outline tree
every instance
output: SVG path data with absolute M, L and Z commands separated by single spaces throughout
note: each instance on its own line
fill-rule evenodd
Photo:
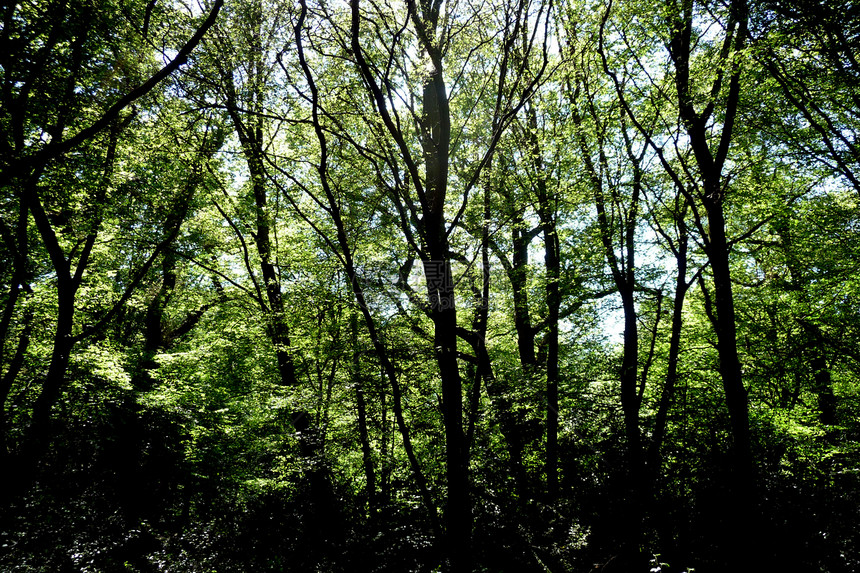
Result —
M 428 311 L 434 326 L 433 342 L 442 388 L 442 405 L 445 430 L 447 486 L 446 531 L 447 554 L 453 571 L 469 570 L 469 541 L 471 537 L 468 467 L 462 421 L 462 383 L 458 365 L 457 336 L 457 311 L 449 236 L 460 216 L 459 211 L 451 221 L 446 214 L 452 145 L 452 117 L 443 64 L 462 32 L 454 23 L 460 17 L 480 22 L 477 7 L 464 8 L 462 14 L 442 13 L 442 2 L 406 2 L 405 17 L 413 33 L 391 47 L 386 56 L 408 74 L 409 67 L 401 52 L 412 43 L 425 60 L 426 68 L 421 90 L 413 95 L 390 91 L 398 84 L 373 61 L 362 44 L 361 27 L 362 15 L 359 2 L 353 2 L 351 16 L 350 47 L 371 99 L 398 151 L 414 195 L 404 199 L 409 211 L 409 221 L 403 225 L 404 234 L 421 260 L 427 281 Z M 461 211 L 466 207 L 469 193 L 491 157 L 500 136 L 536 85 L 542 72 L 529 73 L 523 64 L 508 77 L 509 47 L 499 54 L 499 92 L 490 140 L 463 187 Z M 502 30 L 503 38 L 518 39 L 523 20 L 543 17 L 544 7 L 537 8 L 536 16 L 531 16 L 532 7 L 525 3 L 510 5 L 505 11 Z M 403 103 L 419 101 L 420 109 L 408 108 L 414 125 L 401 123 L 398 108 L 390 103 L 390 97 L 402 97 Z M 376 12 L 372 20 L 388 21 L 387 14 Z M 413 151 L 413 137 L 420 146 L 420 154 Z M 537 49 L 532 35 L 527 50 Z M 518 95 L 508 83 L 522 91 Z M 461 69 L 468 72 L 468 60 Z
M 798 113 L 781 113 L 772 126 L 763 126 L 765 133 L 771 132 L 781 141 L 798 150 L 810 160 L 845 178 L 855 190 L 860 190 L 857 168 L 860 157 L 857 141 L 856 109 L 860 106 L 860 96 L 856 88 L 860 69 L 856 56 L 860 40 L 860 10 L 857 6 L 831 2 L 797 2 L 767 1 L 755 4 L 753 25 L 749 32 L 751 48 L 755 57 L 787 104 Z
M 730 247 L 726 232 L 725 203 L 729 190 L 724 172 L 734 137 L 735 123 L 738 118 L 743 69 L 741 54 L 747 40 L 748 7 L 745 1 L 738 1 L 717 12 L 693 2 L 669 3 L 658 17 L 666 31 L 664 40 L 669 61 L 666 80 L 674 84 L 673 94 L 659 84 L 654 85 L 663 106 L 678 114 L 681 132 L 687 140 L 692 157 L 679 153 L 683 171 L 679 173 L 666 158 L 663 147 L 645 126 L 643 118 L 637 118 L 627 102 L 625 86 L 609 65 L 606 46 L 606 30 L 612 6 L 606 11 L 601 25 L 600 48 L 606 73 L 612 78 L 622 104 L 677 186 L 694 208 L 698 222 L 698 206 L 703 209 L 708 225 L 700 229 L 714 284 L 713 324 L 717 339 L 720 374 L 731 421 L 734 453 L 735 509 L 740 523 L 751 524 L 748 512 L 755 506 L 754 464 L 752 456 L 747 391 L 743 382 L 737 347 L 737 332 L 730 266 Z M 724 31 L 720 42 L 703 37 L 705 22 L 710 19 Z M 700 47 L 715 67 L 708 71 L 697 69 L 696 51 Z M 661 113 L 660 122 L 672 127 L 672 122 Z M 739 542 L 749 541 L 749 535 L 740 533 Z M 669 134 L 670 141 L 679 141 L 675 131 Z M 648 82 L 647 70 L 641 69 Z
M 73 346 L 101 331 L 130 297 L 160 252 L 174 239 L 177 227 L 168 230 L 155 246 L 152 254 L 133 272 L 123 292 L 105 312 L 88 325 L 75 325 L 80 289 L 86 280 L 96 242 L 106 217 L 105 204 L 114 181 L 118 146 L 135 119 L 134 104 L 149 94 L 180 67 L 214 22 L 222 4 L 217 1 L 201 24 L 177 52 L 177 56 L 155 72 L 151 60 L 135 67 L 136 52 L 153 41 L 149 34 L 151 11 L 126 16 L 116 9 L 98 10 L 88 4 L 11 6 L 4 8 L 3 55 L 3 166 L 0 182 L 11 209 L 13 228 L 3 223 L 3 240 L 14 255 L 14 275 L 4 313 L 4 341 L 21 292 L 29 291 L 32 273 L 50 271 L 55 277 L 56 320 L 53 326 L 51 360 L 40 382 L 40 391 L 32 406 L 31 421 L 24 441 L 17 449 L 21 471 L 15 473 L 21 485 L 27 485 L 37 462 L 51 442 L 51 411 L 61 396 Z M 126 44 L 99 36 L 94 30 L 118 26 L 129 38 Z M 4 409 L 18 368 L 13 362 L 3 383 Z M 19 349 L 25 352 L 30 336 L 19 338 Z M 32 240 L 29 226 L 31 217 L 34 227 Z M 5 492 L 14 496 L 17 487 Z

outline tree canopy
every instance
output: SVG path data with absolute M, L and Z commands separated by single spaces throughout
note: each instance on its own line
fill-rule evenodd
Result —
M 728 0 L 593 1 L 589 0 L 353 0 L 349 2 L 29 0 L 0 6 L 0 470 L 0 568 L 12 571 L 413 571 L 488 572 L 805 570 L 849 573 L 860 568 L 860 284 L 859 5 L 828 1 Z

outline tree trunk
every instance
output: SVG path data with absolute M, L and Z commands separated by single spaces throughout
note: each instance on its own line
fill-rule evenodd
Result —
M 528 250 L 534 235 L 532 231 L 523 231 L 522 228 L 525 224 L 521 216 L 515 215 L 512 221 L 512 242 L 513 250 L 512 262 L 506 270 L 511 285 L 514 308 L 514 323 L 517 334 L 517 346 L 520 360 L 523 370 L 523 374 L 527 377 L 533 374 L 537 361 L 535 353 L 535 330 L 532 325 L 528 295 L 528 273 L 529 257 Z M 504 253 L 496 253 L 500 257 L 504 257 Z
M 441 380 L 443 419 L 446 441 L 446 476 L 447 480 L 446 535 L 447 553 L 452 573 L 471 571 L 471 512 L 465 442 L 462 414 L 462 387 L 457 356 L 457 326 L 456 305 L 447 231 L 445 227 L 445 204 L 447 192 L 450 139 L 450 113 L 443 74 L 440 48 L 429 41 L 424 46 L 433 68 L 424 84 L 421 123 L 425 163 L 425 210 L 423 227 L 427 250 L 423 263 L 430 308 L 430 317 L 434 325 L 434 350 Z M 427 31 L 418 31 L 434 37 L 439 16 L 438 11 L 426 11 L 423 18 L 419 18 L 414 4 L 411 9 L 416 26 L 426 25 Z
M 555 221 L 554 210 L 550 206 L 545 191 L 540 194 L 544 197 L 542 212 L 545 254 L 547 311 L 547 353 L 546 376 L 547 409 L 546 442 L 546 472 L 548 501 L 554 501 L 558 494 L 558 439 L 559 405 L 558 389 L 559 377 L 559 319 L 561 298 L 559 290 L 560 272 L 560 248 Z
M 757 513 L 754 464 L 752 457 L 748 399 L 737 349 L 737 334 L 724 206 L 725 192 L 722 173 L 729 151 L 740 98 L 740 67 L 737 59 L 729 62 L 729 55 L 740 53 L 746 43 L 748 11 L 746 0 L 732 0 L 725 35 L 722 56 L 727 65 L 728 85 L 724 101 L 719 102 L 722 108 L 721 131 L 713 137 L 707 128 L 720 97 L 723 76 L 719 75 L 711 88 L 712 102 L 699 113 L 695 108 L 693 95 L 697 87 L 691 77 L 690 63 L 692 50 L 693 2 L 684 4 L 674 27 L 669 49 L 675 66 L 675 79 L 679 114 L 688 137 L 698 171 L 702 190 L 698 197 L 706 212 L 708 226 L 705 249 L 711 267 L 714 286 L 714 330 L 716 335 L 719 366 L 732 434 L 732 478 L 729 514 L 736 525 L 727 535 L 726 542 L 734 547 L 727 559 L 735 565 L 760 564 L 761 549 L 753 543 Z
M 320 160 L 317 169 L 331 218 L 335 226 L 337 235 L 337 246 L 341 250 L 343 267 L 350 282 L 350 286 L 362 315 L 384 375 L 388 380 L 392 390 L 394 417 L 403 441 L 405 451 L 418 486 L 421 497 L 430 518 L 432 528 L 437 534 L 441 533 L 435 506 L 425 477 L 413 449 L 410 431 L 405 421 L 402 408 L 402 390 L 387 349 L 380 336 L 366 299 L 363 287 L 356 272 L 351 243 L 347 235 L 347 229 L 341 213 L 341 206 L 330 185 L 328 174 L 328 147 L 326 135 L 320 120 L 319 95 L 315 81 L 304 55 L 301 32 L 307 10 L 306 2 L 300 0 L 301 11 L 299 19 L 294 29 L 299 60 L 311 93 L 313 127 L 320 146 Z M 367 74 L 358 41 L 358 1 L 352 4 L 352 18 L 353 44 L 363 74 Z M 389 496 L 388 472 L 384 470 L 382 484 L 382 497 L 387 500 Z M 326 239 L 332 247 L 336 246 L 330 239 Z M 374 85 L 371 79 L 369 84 Z
M 680 342 L 683 323 L 683 304 L 689 285 L 686 279 L 686 237 L 681 241 L 681 254 L 677 258 L 678 267 L 673 307 L 668 359 L 664 385 L 655 419 L 654 429 L 647 456 L 647 464 L 649 471 L 649 483 L 653 484 L 659 475 L 660 467 L 660 451 L 665 437 L 668 419 L 668 415 L 673 399 L 678 378 L 678 369 L 680 350 Z
M 708 258 L 711 265 L 714 285 L 714 306 L 716 313 L 715 331 L 717 338 L 717 348 L 719 359 L 719 369 L 723 384 L 732 430 L 736 477 L 739 481 L 738 486 L 751 494 L 753 474 L 747 391 L 743 385 L 741 364 L 737 350 L 737 334 L 733 296 L 729 263 L 729 248 L 726 240 L 724 215 L 721 201 L 706 200 L 705 205 L 708 218 L 709 232 Z
M 376 492 L 376 478 L 368 430 L 364 384 L 364 377 L 361 371 L 361 363 L 358 345 L 358 320 L 354 311 L 350 316 L 350 325 L 352 336 L 353 365 L 352 380 L 355 388 L 358 425 L 364 471 L 365 475 L 368 510 L 368 517 L 373 520 L 378 509 L 378 502 Z
M 0 321 L 0 370 L 5 362 L 6 343 L 10 335 L 10 329 L 19 299 L 22 293 L 31 294 L 29 282 L 29 241 L 27 231 L 29 212 L 26 193 L 18 193 L 18 218 L 14 232 L 0 221 L 3 242 L 12 256 L 12 270 L 9 289 Z M 28 312 L 24 318 L 24 327 L 21 331 L 15 353 L 10 360 L 6 372 L 0 371 L 0 465 L 8 467 L 5 462 L 9 449 L 7 442 L 6 413 L 6 404 L 13 385 L 24 363 L 25 353 L 30 343 L 30 337 L 32 330 L 32 312 Z
M 50 365 L 40 393 L 34 405 L 29 437 L 30 446 L 27 455 L 41 456 L 47 448 L 50 437 L 51 410 L 61 395 L 69 363 L 72 346 L 72 332 L 74 316 L 74 301 L 77 288 L 69 277 L 58 276 L 57 293 L 58 309 Z

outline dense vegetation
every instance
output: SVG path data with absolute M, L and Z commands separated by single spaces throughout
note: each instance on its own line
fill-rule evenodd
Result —
M 214 1 L 27 0 L 0 6 L 0 472 L 0 569 L 7 571 L 393 571 L 858 571 L 860 553 L 860 5 L 832 0 L 500 0 Z

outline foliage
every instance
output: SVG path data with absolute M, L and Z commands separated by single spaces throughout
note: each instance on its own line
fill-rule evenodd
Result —
M 380 1 L 278 3 L 242 0 L 220 4 L 37 0 L 0 7 L 0 469 L 9 483 L 0 496 L 0 569 L 12 571 L 613 571 L 719 571 L 748 568 L 845 572 L 860 569 L 860 388 L 858 119 L 856 5 L 765 0 L 624 2 L 509 0 L 501 3 Z

